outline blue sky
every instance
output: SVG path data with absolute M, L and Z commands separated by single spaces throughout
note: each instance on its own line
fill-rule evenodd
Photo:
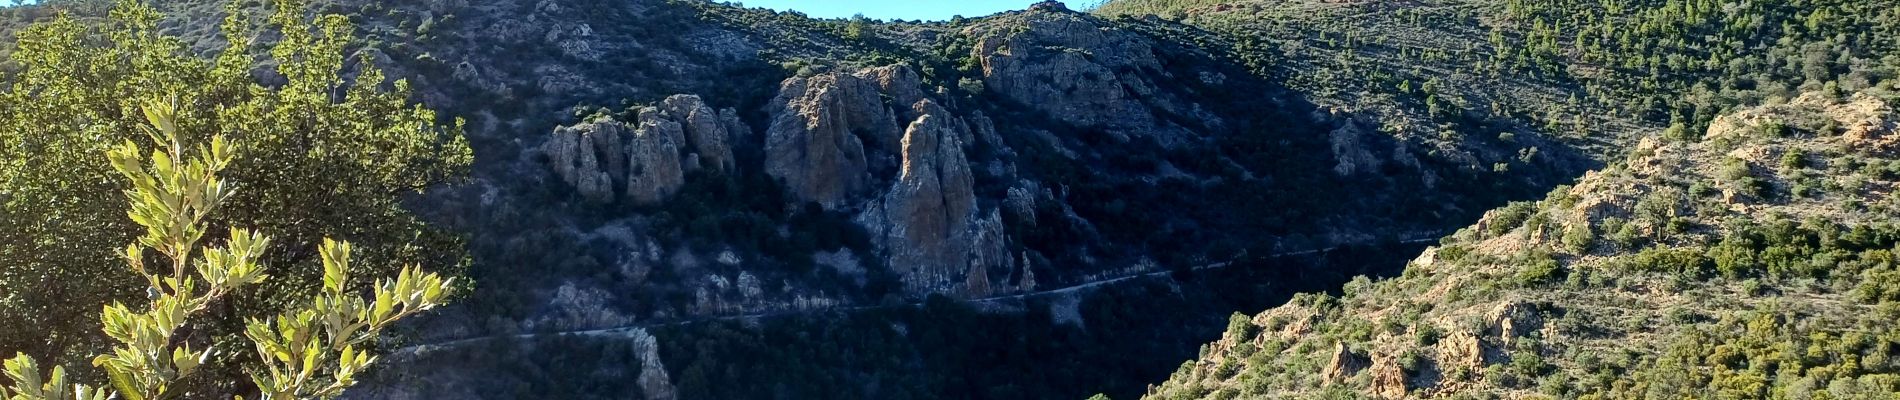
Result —
M 795 10 L 817 18 L 846 18 L 860 13 L 869 18 L 888 20 L 896 19 L 913 20 L 946 20 L 955 15 L 970 17 L 984 16 L 1004 11 L 1024 9 L 1039 0 L 745 0 L 741 2 L 748 7 L 762 7 L 780 10 Z M 1070 1 L 1072 7 L 1078 6 L 1081 1 Z

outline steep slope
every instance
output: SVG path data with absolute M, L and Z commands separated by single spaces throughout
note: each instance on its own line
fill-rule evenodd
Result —
M 1678 124 L 1690 131 L 1702 130 L 1713 118 L 1768 99 L 1789 99 L 1796 93 L 1834 88 L 1851 93 L 1893 79 L 1900 66 L 1893 38 L 1900 33 L 1900 14 L 1893 1 L 1815 1 L 1732 3 L 1704 0 L 1641 1 L 1619 0 L 1512 1 L 1494 0 L 1358 1 L 1287 0 L 1113 0 L 1093 10 L 1100 15 L 1130 17 L 1157 14 L 1214 32 L 1251 66 L 1278 77 L 1319 102 L 1374 116 L 1414 140 L 1459 143 L 1469 136 L 1499 136 L 1494 124 L 1512 125 L 1610 160 L 1643 134 Z
M 1003 371 L 1048 370 L 1047 382 L 1001 372 L 967 377 L 1000 398 L 1078 395 L 1099 385 L 1132 385 L 1161 376 L 1150 360 L 1182 356 L 1215 330 L 1225 299 L 1201 292 L 1186 297 L 1139 284 L 1118 308 L 1090 291 L 1066 291 L 1050 300 L 1005 299 L 975 315 L 952 303 L 912 308 L 931 294 L 975 300 L 1058 291 L 1102 281 L 1218 263 L 1245 254 L 1268 254 L 1432 235 L 1479 210 L 1547 187 L 1583 164 L 1559 157 L 1523 161 L 1517 172 L 1497 172 L 1393 140 L 1353 115 L 1317 107 L 1196 45 L 1171 41 L 1162 24 L 1135 26 L 1052 8 L 946 24 L 872 24 L 852 35 L 847 24 L 694 3 L 657 3 L 710 22 L 689 27 L 757 50 L 738 59 L 784 69 L 720 72 L 780 77 L 776 83 L 714 78 L 678 86 L 705 106 L 673 107 L 679 97 L 607 110 L 577 121 L 479 123 L 497 129 L 492 176 L 434 208 L 475 236 L 477 269 L 491 271 L 485 298 L 432 326 L 422 343 L 525 333 L 525 343 L 503 354 L 643 354 L 537 334 L 640 328 L 653 334 L 679 394 L 693 398 L 786 396 L 790 393 L 856 398 L 957 396 L 965 387 L 933 376 L 979 366 Z M 433 351 L 390 371 L 382 381 L 400 383 L 367 396 L 400 396 L 434 387 L 494 387 L 466 395 L 506 396 L 507 389 L 596 379 L 522 373 L 579 367 L 493 360 L 479 345 Z M 1274 275 L 1276 287 L 1294 288 L 1336 281 L 1337 272 Z M 697 142 L 729 142 L 735 165 L 715 168 L 724 152 L 699 148 Z M 805 374 L 736 374 L 738 367 L 815 371 Z M 696 123 L 691 109 L 712 109 L 720 124 Z M 856 348 L 848 353 L 804 354 L 804 348 Z M 589 368 L 607 376 L 633 376 L 633 369 Z M 723 324 L 764 316 L 793 316 L 758 324 Z M 1081 375 L 1083 364 L 1125 366 Z M 855 372 L 884 361 L 901 363 L 872 373 Z M 1277 289 L 1247 298 L 1271 300 L 1287 292 Z M 784 349 L 755 349 L 759 341 L 779 342 Z M 1005 327 L 1000 332 L 972 334 L 976 326 Z M 612 393 L 582 390 L 562 394 L 583 397 Z M 511 378 L 496 378 L 490 370 L 517 371 Z M 1350 268 L 1302 262 L 1299 268 Z M 790 355 L 756 360 L 759 351 Z M 854 342 L 877 337 L 882 346 Z
M 1235 316 L 1226 335 L 1146 396 L 1155 399 L 1356 397 L 1565 398 L 1889 398 L 1900 390 L 1900 332 L 1892 322 L 1900 315 L 1900 272 L 1891 253 L 1900 245 L 1900 203 L 1889 194 L 1900 181 L 1900 117 L 1891 105 L 1900 100 L 1891 90 L 1845 97 L 1809 93 L 1787 104 L 1760 107 L 1717 118 L 1704 136 L 1645 139 L 1624 162 L 1552 192 L 1546 200 L 1503 207 L 1414 259 L 1402 277 L 1376 282 L 1361 280 L 1347 285 L 1342 296 L 1302 295 L 1289 304 L 1251 317 Z
M 418 207 L 472 237 L 476 266 L 490 294 L 456 318 L 473 331 L 439 330 L 444 338 L 492 332 L 489 313 L 517 322 L 519 330 L 610 327 L 634 321 L 812 309 L 944 295 L 967 298 L 1021 292 L 1222 261 L 1250 251 L 1327 247 L 1438 231 L 1493 205 L 1549 187 L 1588 163 L 1555 150 L 1511 162 L 1514 172 L 1392 139 L 1357 115 L 1314 105 L 1206 49 L 1171 37 L 1192 28 L 1155 21 L 1114 22 L 1054 7 L 950 23 L 850 23 L 696 2 L 440 2 L 417 7 L 341 2 L 326 7 L 357 12 L 369 37 L 361 54 L 407 73 L 429 90 L 425 100 L 470 117 L 478 158 L 477 183 L 420 198 Z M 1478 141 L 1461 147 L 1517 156 L 1519 144 Z

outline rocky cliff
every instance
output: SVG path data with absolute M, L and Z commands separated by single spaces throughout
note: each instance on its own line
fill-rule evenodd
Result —
M 733 136 L 748 134 L 749 129 L 738 120 L 734 110 L 716 111 L 705 104 L 698 96 L 678 95 L 666 98 L 659 107 L 648 107 L 635 110 L 637 116 L 633 122 L 598 121 L 556 128 L 554 133 L 539 149 L 547 158 L 554 172 L 588 200 L 603 203 L 624 199 L 635 204 L 651 205 L 665 200 L 683 185 L 685 172 L 703 169 L 722 172 L 734 169 L 735 163 L 730 143 L 738 139 Z
M 1164 89 L 1148 75 L 1168 74 L 1153 41 L 1133 31 L 1108 28 L 1092 16 L 1049 8 L 1037 18 L 1025 19 L 1026 26 L 1009 25 L 971 28 L 963 34 L 978 38 L 971 55 L 981 63 L 981 77 L 987 88 L 1009 99 L 1080 127 L 1103 129 L 1117 135 L 1157 136 L 1162 143 L 1172 143 L 1198 136 L 1181 122 L 1206 130 L 1218 130 L 1222 119 Z
M 428 98 L 471 119 L 479 161 L 476 183 L 428 197 L 432 218 L 473 234 L 477 273 L 501 301 L 450 311 L 425 337 L 435 340 L 769 315 L 826 315 L 822 311 L 918 303 L 934 295 L 974 299 L 1070 288 L 1140 274 L 1210 265 L 1239 257 L 1389 240 L 1444 229 L 1506 199 L 1540 191 L 1580 161 L 1553 149 L 1540 158 L 1477 160 L 1394 135 L 1385 120 L 1347 108 L 1322 106 L 1231 59 L 1218 43 L 1182 40 L 1188 27 L 1160 20 L 1110 20 L 1053 7 L 948 23 L 874 23 L 849 36 L 846 23 L 694 2 L 644 1 L 593 7 L 541 0 L 510 22 L 492 15 L 508 8 L 487 2 L 441 10 L 459 20 L 433 31 L 438 38 L 391 60 L 428 56 L 447 65 L 396 67 L 440 86 Z M 698 373 L 675 370 L 669 375 L 685 393 L 720 393 Z M 1089 303 L 1079 297 L 1067 303 L 1064 321 L 1081 321 Z M 699 344 L 699 326 L 658 335 Z M 392 369 L 391 379 L 441 361 L 434 357 Z M 1390 372 L 1392 363 L 1368 358 L 1366 369 Z M 493 35 L 504 49 L 469 43 Z
M 833 207 L 843 204 L 870 187 L 873 156 L 888 157 L 897 153 L 900 137 L 899 127 L 890 109 L 882 99 L 883 91 L 872 81 L 849 73 L 832 73 L 805 78 L 790 78 L 782 85 L 770 108 L 773 121 L 765 136 L 766 171 L 784 181 L 794 198 Z M 890 162 L 884 157 L 879 168 L 888 170 Z

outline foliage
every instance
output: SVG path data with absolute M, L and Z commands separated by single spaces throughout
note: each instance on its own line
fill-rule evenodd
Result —
M 321 291 L 318 252 L 289 243 L 312 243 L 323 237 L 346 237 L 360 244 L 351 274 L 391 275 L 405 262 L 457 267 L 462 259 L 457 238 L 424 226 L 400 206 L 406 194 L 459 178 L 471 162 L 460 124 L 441 125 L 435 112 L 409 103 L 412 91 L 405 81 L 386 82 L 381 72 L 368 62 L 346 63 L 345 50 L 353 29 L 342 15 L 322 15 L 307 21 L 303 1 L 278 0 L 266 26 L 253 27 L 241 1 L 230 3 L 222 29 L 229 46 L 214 60 L 200 59 L 181 39 L 161 34 L 161 16 L 143 1 L 121 1 L 100 24 L 64 14 L 25 29 L 11 58 L 18 68 L 0 91 L 0 194 L 0 270 L 0 319 L 14 322 L 0 327 L 0 351 L 39 354 L 55 364 L 75 366 L 110 342 L 83 322 L 97 318 L 101 303 L 141 295 L 149 285 L 108 266 L 125 255 L 111 249 L 141 232 L 122 217 L 129 208 L 115 199 L 114 171 L 95 159 L 126 140 L 143 140 L 136 123 L 141 99 L 176 97 L 175 129 L 182 142 L 205 142 L 221 136 L 245 144 L 227 148 L 224 178 L 246 189 L 231 193 L 220 212 L 202 221 L 205 227 L 252 226 L 283 238 L 260 251 L 285 270 L 254 293 L 233 293 L 221 303 L 246 313 L 210 315 L 212 326 L 239 326 L 243 318 L 267 315 Z M 269 48 L 269 57 L 261 59 L 254 48 Z M 266 58 L 271 68 L 254 68 Z
M 123 250 L 123 261 L 146 282 L 149 304 L 137 310 L 118 301 L 104 307 L 101 319 L 104 333 L 118 344 L 109 352 L 95 357 L 93 363 L 110 377 L 110 389 L 75 384 L 68 390 L 63 366 L 54 366 L 49 379 L 41 379 L 37 360 L 23 352 L 5 363 L 13 386 L 0 388 L 0 396 L 21 399 L 59 399 L 100 400 L 121 396 L 132 400 L 217 396 L 193 391 L 181 384 L 214 360 L 212 351 L 181 333 L 227 295 L 266 281 L 262 260 L 272 239 L 252 231 L 234 228 L 220 246 L 206 246 L 204 238 L 212 212 L 231 199 L 238 189 L 219 175 L 235 161 L 234 147 L 218 133 L 205 144 L 191 147 L 178 122 L 178 100 L 149 101 L 141 108 L 150 126 L 146 130 L 157 149 L 146 156 L 137 141 L 128 139 L 108 152 L 111 167 L 132 184 L 124 193 L 130 204 L 130 217 L 145 232 Z M 439 305 L 450 292 L 450 281 L 410 265 L 394 279 L 372 285 L 373 301 L 357 297 L 349 280 L 350 244 L 326 239 L 321 247 L 324 291 L 297 308 L 269 320 L 251 320 L 243 333 L 254 343 L 263 366 L 250 368 L 260 399 L 335 399 L 375 357 L 362 349 L 394 322 Z

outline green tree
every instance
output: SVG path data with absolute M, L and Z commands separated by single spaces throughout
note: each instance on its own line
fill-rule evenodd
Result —
M 867 38 L 867 34 L 866 30 L 869 29 L 869 20 L 861 14 L 855 14 L 845 28 L 844 38 L 855 41 L 861 41 Z
M 209 216 L 236 193 L 238 188 L 218 175 L 235 161 L 234 148 L 220 135 L 213 135 L 208 145 L 188 146 L 176 120 L 177 100 L 148 102 L 142 109 L 150 124 L 147 131 L 158 148 L 146 156 L 136 141 L 128 139 L 108 152 L 111 167 L 132 184 L 124 193 L 130 204 L 129 216 L 144 232 L 121 252 L 128 267 L 146 283 L 148 304 L 136 310 L 118 301 L 104 307 L 101 319 L 104 333 L 116 343 L 112 351 L 96 356 L 92 363 L 109 377 L 110 386 L 71 385 L 62 365 L 53 367 L 50 377 L 43 379 L 36 359 L 23 353 L 4 363 L 12 386 L 0 386 L 0 398 L 101 400 L 118 396 L 131 400 L 218 397 L 209 393 L 194 393 L 178 385 L 212 361 L 213 352 L 183 334 L 225 296 L 266 281 L 262 260 L 272 240 L 256 232 L 233 228 L 219 246 L 206 246 Z M 323 289 L 298 307 L 269 320 L 250 319 L 242 333 L 252 342 L 261 365 L 248 367 L 261 399 L 332 399 L 354 384 L 354 376 L 377 358 L 361 349 L 393 323 L 439 305 L 450 291 L 450 281 L 412 266 L 403 268 L 395 279 L 381 281 L 369 288 L 374 295 L 369 301 L 355 296 L 350 280 L 351 245 L 326 239 L 320 247 Z
M 351 275 L 385 276 L 400 272 L 393 266 L 413 263 L 460 268 L 464 256 L 457 237 L 425 226 L 400 206 L 406 194 L 464 177 L 471 159 L 460 121 L 444 125 L 433 111 L 408 102 L 413 90 L 403 81 L 390 82 L 365 58 L 345 73 L 345 50 L 354 29 L 339 14 L 308 18 L 301 0 L 277 0 L 265 26 L 253 26 L 240 1 L 229 4 L 222 31 L 230 46 L 213 60 L 200 59 L 180 39 L 160 34 L 160 15 L 143 1 L 120 0 L 103 21 L 85 22 L 65 14 L 22 30 L 11 61 L 18 67 L 0 91 L 0 321 L 0 354 L 31 353 L 66 367 L 78 367 L 113 341 L 89 325 L 108 301 L 143 296 L 150 285 L 111 266 L 124 253 L 111 250 L 140 234 L 112 178 L 118 173 L 95 159 L 126 140 L 142 140 L 139 99 L 177 98 L 175 131 L 184 142 L 205 143 L 218 136 L 245 144 L 230 148 L 224 178 L 246 189 L 232 194 L 227 207 L 203 222 L 208 227 L 249 226 L 278 235 L 281 243 L 314 243 L 327 236 L 359 242 Z M 298 245 L 269 245 L 261 254 L 284 271 L 256 290 L 228 296 L 215 307 L 235 312 L 210 315 L 207 325 L 240 328 L 244 319 L 290 308 L 322 288 L 318 251 Z M 273 73 L 283 79 L 266 87 L 253 77 Z M 253 41 L 257 38 L 275 38 L 267 46 Z M 266 58 L 254 48 L 269 48 Z

